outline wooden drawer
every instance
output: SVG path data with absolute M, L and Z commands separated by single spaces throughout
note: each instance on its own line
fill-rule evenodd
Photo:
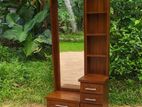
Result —
M 100 94 L 104 94 L 104 86 L 102 85 L 97 84 L 93 84 L 81 83 L 81 92 L 86 93 L 91 93 Z
M 48 101 L 47 106 L 48 107 L 79 107 L 79 104 L 70 103 L 64 102 L 50 101 Z
M 104 107 L 102 105 L 98 105 L 90 104 L 81 104 L 80 107 Z
M 103 104 L 104 102 L 104 96 L 102 95 L 88 94 L 81 94 L 81 102 L 86 103 L 99 104 Z

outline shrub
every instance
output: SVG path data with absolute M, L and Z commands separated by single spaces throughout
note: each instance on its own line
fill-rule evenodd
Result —
M 141 27 L 142 29 L 142 20 L 141 18 L 142 14 L 141 9 L 142 11 L 142 4 L 141 0 L 112 0 L 111 3 L 112 6 L 111 11 L 111 76 L 112 78 L 121 79 L 127 79 L 129 78 L 137 80 L 142 80 L 142 38 L 141 36 L 142 32 Z

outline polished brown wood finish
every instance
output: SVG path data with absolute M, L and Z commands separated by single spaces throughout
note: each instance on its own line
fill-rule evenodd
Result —
M 85 46 L 84 44 L 85 50 L 85 75 L 80 79 L 79 80 L 81 83 L 81 87 L 80 91 L 81 97 L 81 107 L 108 107 L 108 87 L 107 87 L 109 76 L 109 22 L 110 24 L 109 15 L 109 0 L 84 0 L 84 30 Z
M 60 55 L 59 50 L 59 41 L 58 26 L 58 1 L 56 0 L 50 0 L 50 13 L 51 23 L 52 39 L 52 54 L 53 60 L 54 72 L 55 86 L 55 90 L 59 90 L 61 89 L 60 76 L 60 60 L 59 53 Z
M 101 107 L 108 107 L 108 86 L 107 88 L 108 78 L 109 80 L 108 76 L 95 74 L 86 74 L 86 75 L 79 79 L 79 80 L 81 83 L 81 92 L 80 90 L 81 94 L 80 92 L 81 99 L 80 101 L 82 106 L 81 107 L 87 106 L 88 104 L 92 104 L 88 106 L 92 107 L 93 105 L 96 106 L 96 104 Z
M 86 75 L 80 78 L 79 81 L 82 83 L 90 83 L 99 84 L 103 84 L 103 85 L 108 82 L 108 78 L 109 80 L 108 76 L 95 74 L 86 74 Z
M 94 84 L 86 83 L 82 83 L 81 86 L 80 92 L 83 93 L 96 94 L 104 94 L 105 92 L 104 86 L 99 84 Z
M 62 91 L 55 91 L 55 92 L 48 95 L 47 100 L 57 101 L 61 100 L 59 101 L 64 101 L 72 103 L 76 103 L 80 102 L 80 93 L 78 92 Z
M 80 93 L 79 92 L 75 92 L 63 91 L 55 91 L 55 92 L 48 95 L 47 100 L 47 107 L 79 107 L 80 103 Z
M 96 74 L 109 75 L 109 0 L 84 0 L 85 5 L 84 12 L 84 17 L 85 21 L 84 25 L 85 47 L 85 74 Z

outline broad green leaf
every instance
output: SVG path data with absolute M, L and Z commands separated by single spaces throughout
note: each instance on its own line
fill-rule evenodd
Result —
M 24 25 L 24 30 L 25 32 L 29 32 L 35 25 L 35 21 L 33 20 L 32 20 L 28 22 Z
M 40 44 L 36 42 L 36 41 L 32 39 L 32 36 L 29 36 L 26 40 L 25 44 L 24 45 L 24 49 L 23 49 L 25 54 L 27 57 L 31 55 L 31 54 L 40 50 L 39 47 Z
M 24 29 L 25 32 L 29 32 L 35 25 L 40 23 L 46 18 L 47 14 L 47 10 L 45 8 L 44 10 L 40 12 L 30 21 L 25 24 Z
M 47 10 L 45 8 L 44 10 L 38 13 L 34 18 L 34 19 L 36 23 L 40 23 L 46 18 L 47 14 Z
M 17 24 L 15 23 L 21 18 L 15 13 L 10 13 L 6 16 L 6 20 L 9 25 L 7 26 L 12 27 Z
M 30 6 L 30 7 L 26 5 L 22 5 L 22 6 L 18 12 L 18 13 L 22 19 L 25 19 L 23 20 L 27 22 L 31 20 L 32 20 L 33 17 L 35 13 L 34 12 L 34 7 Z
M 11 29 L 6 31 L 3 35 L 3 37 L 8 39 L 11 40 L 22 42 L 26 40 L 27 36 L 27 33 L 23 31 L 23 27 L 21 25 L 17 25 L 15 26 Z
M 39 37 L 34 40 L 38 42 L 40 43 L 51 44 L 52 43 L 51 38 L 51 34 L 50 30 L 45 30 L 42 34 L 38 36 Z

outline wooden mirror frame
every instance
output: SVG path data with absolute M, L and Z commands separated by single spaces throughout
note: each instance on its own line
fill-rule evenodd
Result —
M 55 82 L 54 80 L 55 86 L 55 91 L 57 90 L 72 91 L 79 91 L 79 89 L 74 88 L 70 89 L 72 88 L 65 88 L 61 87 L 61 80 L 60 65 L 60 53 L 59 38 L 59 34 L 58 19 L 58 0 L 50 0 L 50 14 L 51 24 L 52 40 L 52 54 L 53 62 L 54 74 Z
M 62 88 L 61 85 L 61 81 L 60 64 L 60 58 L 59 41 L 59 37 L 58 20 L 58 0 L 50 0 L 50 11 L 51 23 L 52 39 L 52 50 L 53 62 L 54 70 L 55 86 L 55 90 L 64 90 L 75 91 L 79 91 L 79 89 Z M 110 5 L 109 0 L 105 0 L 106 4 L 106 21 L 107 19 L 106 24 L 106 41 L 107 39 L 106 46 L 106 51 L 107 49 L 106 56 L 106 64 L 104 65 L 106 68 L 105 74 L 103 75 L 109 76 L 109 34 L 110 24 L 109 26 L 110 20 L 110 16 L 109 18 L 110 10 L 109 12 Z M 84 60 L 84 73 L 85 75 L 89 73 L 87 69 L 87 45 L 86 47 L 87 43 L 87 32 L 85 28 L 84 31 Z M 86 14 L 85 16 L 86 12 L 86 6 L 85 4 L 87 3 L 84 3 L 84 26 L 86 26 Z
M 54 79 L 55 85 L 55 91 L 57 90 L 61 90 L 61 86 L 60 71 L 60 62 L 59 47 L 59 39 L 58 24 L 58 0 L 50 0 L 50 15 L 51 23 L 52 39 L 52 53 L 53 63 L 54 77 L 55 81 Z

